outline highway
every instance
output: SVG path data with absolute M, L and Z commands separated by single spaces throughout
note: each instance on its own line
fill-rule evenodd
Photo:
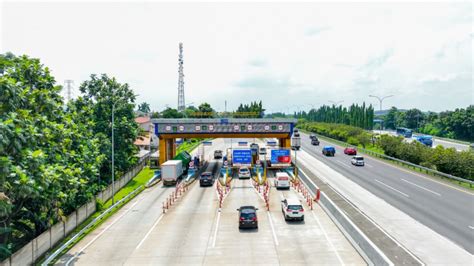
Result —
M 437 146 L 442 146 L 446 148 L 454 148 L 458 151 L 464 151 L 469 150 L 469 145 L 447 140 L 445 139 L 441 139 L 434 136 L 433 137 L 433 146 L 431 147 L 435 148 Z M 374 130 L 373 129 L 374 133 L 387 134 L 395 136 L 397 135 L 395 131 L 387 130 Z M 414 140 L 413 136 L 412 138 L 405 138 L 405 141 L 410 142 L 414 141 Z
M 294 190 L 278 191 L 272 186 L 270 194 L 270 211 L 266 210 L 264 201 L 249 180 L 233 179 L 230 192 L 219 210 L 216 186 L 201 188 L 198 182 L 194 182 L 186 193 L 166 214 L 162 214 L 162 202 L 175 188 L 163 187 L 160 183 L 144 191 L 101 225 L 93 232 L 85 237 L 57 262 L 58 265 L 134 265 L 138 264 L 169 265 L 183 264 L 187 265 L 248 264 L 289 265 L 299 264 L 354 265 L 366 265 L 365 261 L 323 210 L 316 204 L 314 211 L 307 209 L 305 222 L 285 222 L 281 212 L 280 201 L 283 197 L 300 197 Z M 253 205 L 259 208 L 258 212 L 259 230 L 238 230 L 238 213 L 235 209 L 243 205 Z M 230 144 L 230 140 L 213 140 L 213 147 L 206 148 L 207 158 L 216 149 L 225 150 Z M 212 159 L 209 168 L 216 162 Z
M 472 192 L 436 181 L 423 175 L 365 156 L 366 165 L 362 167 L 353 166 L 350 162 L 351 156 L 345 155 L 342 147 L 321 140 L 320 146 L 312 146 L 308 134 L 302 134 L 302 149 L 320 161 L 385 201 L 433 230 L 449 239 L 472 254 L 474 253 L 474 196 Z M 326 145 L 336 146 L 336 157 L 327 157 L 321 154 L 321 148 Z

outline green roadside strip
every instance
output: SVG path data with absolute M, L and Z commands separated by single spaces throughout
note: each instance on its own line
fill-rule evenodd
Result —
M 366 148 L 359 150 L 361 152 L 372 157 L 382 160 L 395 166 L 400 166 L 404 168 L 415 172 L 424 174 L 441 180 L 446 182 L 450 184 L 456 185 L 469 190 L 474 190 L 474 186 L 470 183 L 457 180 L 455 180 L 438 175 L 434 174 L 430 171 L 426 171 L 421 168 L 407 164 L 401 163 L 400 162 L 387 159 L 381 156 L 377 156 L 377 153 L 384 155 L 383 150 L 379 149 L 381 148 L 371 146 Z M 345 142 L 330 138 L 317 133 L 316 133 L 318 137 L 322 139 L 337 145 L 344 147 L 352 147 L 355 145 L 351 145 Z M 298 129 L 302 132 L 309 134 L 314 134 L 314 132 L 310 132 L 303 129 Z
M 81 235 L 72 241 L 50 264 L 53 264 L 66 253 L 75 245 L 91 232 L 101 225 L 105 221 L 120 210 L 120 209 L 144 190 L 144 185 L 153 175 L 154 171 L 145 166 L 132 180 L 131 180 L 120 190 L 115 195 L 115 201 L 117 202 L 123 199 L 131 193 L 135 193 L 119 204 L 112 210 L 102 217 L 102 219 L 88 229 Z M 99 202 L 97 204 L 100 209 L 84 221 L 65 238 L 54 247 L 50 253 L 46 253 L 35 265 L 41 265 L 46 260 L 46 256 L 54 252 L 55 250 L 64 245 L 78 233 L 98 217 L 106 210 L 112 206 L 112 199 L 110 199 L 103 204 Z

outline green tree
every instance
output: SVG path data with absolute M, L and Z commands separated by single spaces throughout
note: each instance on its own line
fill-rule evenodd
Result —
M 416 109 L 411 109 L 405 112 L 405 123 L 408 128 L 417 129 L 418 129 L 421 124 L 423 123 L 424 119 L 424 115 L 420 110 L 415 108 Z
M 167 107 L 162 113 L 162 117 L 165 118 L 183 118 L 183 113 L 178 112 L 176 109 Z
M 206 103 L 202 103 L 198 108 L 199 112 L 203 114 L 199 116 L 205 118 L 209 118 L 213 117 L 214 112 L 215 112 L 213 108 L 212 108 L 210 104 Z
M 17 57 L 11 54 L 0 55 L 0 67 L 2 74 L 0 78 L 0 260 L 46 230 L 50 226 L 90 199 L 98 190 L 99 167 L 103 159 L 99 149 L 99 139 L 95 137 L 89 117 L 91 111 L 87 108 L 81 111 L 68 107 L 66 112 L 63 108 L 64 103 L 60 95 L 61 87 L 57 85 L 48 68 L 44 67 L 38 59 L 32 59 L 25 56 Z
M 146 114 L 150 113 L 150 105 L 148 103 L 144 102 L 142 102 L 142 103 L 138 105 L 138 111 L 139 111 Z
M 124 84 L 119 83 L 115 78 L 111 78 L 104 74 L 98 76 L 94 74 L 90 76 L 90 80 L 84 81 L 79 88 L 83 96 L 78 99 L 77 104 L 78 108 L 86 106 L 92 110 L 92 114 L 90 118 L 94 121 L 94 132 L 100 139 L 100 149 L 101 153 L 106 155 L 106 159 L 100 169 L 101 174 L 108 182 L 111 177 L 111 155 L 112 111 L 114 108 L 114 112 L 115 166 L 116 174 L 118 177 L 136 163 L 136 156 L 137 149 L 134 143 L 138 135 L 138 126 L 134 120 L 135 96 L 133 92 L 126 83 Z
M 395 107 L 393 105 L 387 114 L 384 119 L 384 127 L 388 129 L 396 129 L 397 127 L 397 123 L 396 118 L 398 111 L 399 110 Z

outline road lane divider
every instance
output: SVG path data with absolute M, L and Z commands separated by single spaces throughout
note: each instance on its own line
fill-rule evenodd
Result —
M 400 191 L 401 190 L 398 190 L 388 185 L 383 182 L 376 179 L 373 179 L 377 182 L 394 191 L 397 192 L 402 195 L 406 197 L 409 197 L 409 195 Z
M 433 191 L 424 187 L 409 181 L 402 178 L 401 180 L 412 185 L 424 190 L 434 194 L 438 196 L 441 196 L 441 194 Z
M 366 261 L 370 265 L 395 265 L 360 229 L 350 219 L 324 192 L 320 191 L 319 187 L 315 184 L 303 170 L 299 169 L 300 175 L 300 180 L 303 184 L 305 186 L 309 187 L 308 182 L 313 186 L 314 190 L 313 192 L 310 188 L 308 192 L 312 193 L 318 204 L 320 206 L 336 225 Z M 314 211 L 311 212 L 315 215 Z
M 270 225 L 272 232 L 273 237 L 275 245 L 278 246 L 279 244 L 279 243 L 276 232 L 274 226 L 270 211 L 267 211 L 267 213 Z
M 163 214 L 158 217 L 158 218 L 149 230 L 145 235 L 144 237 L 139 243 L 136 247 L 135 249 L 138 250 L 141 246 L 151 233 L 153 230 L 159 223 L 162 219 L 164 215 Z

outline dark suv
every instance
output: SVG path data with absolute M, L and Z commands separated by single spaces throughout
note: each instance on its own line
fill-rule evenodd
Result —
M 199 180 L 200 184 L 201 187 L 206 186 L 212 186 L 214 182 L 214 180 L 213 176 L 211 172 L 203 172 L 201 175 Z
M 220 150 L 215 150 L 214 153 L 214 159 L 222 159 L 223 155 L 223 152 Z
M 311 138 L 311 144 L 317 146 L 321 143 L 320 142 L 316 136 L 315 136 Z
M 236 210 L 239 211 L 239 229 L 246 228 L 253 228 L 258 229 L 258 222 L 257 215 L 256 211 L 259 209 L 252 206 L 242 206 Z

